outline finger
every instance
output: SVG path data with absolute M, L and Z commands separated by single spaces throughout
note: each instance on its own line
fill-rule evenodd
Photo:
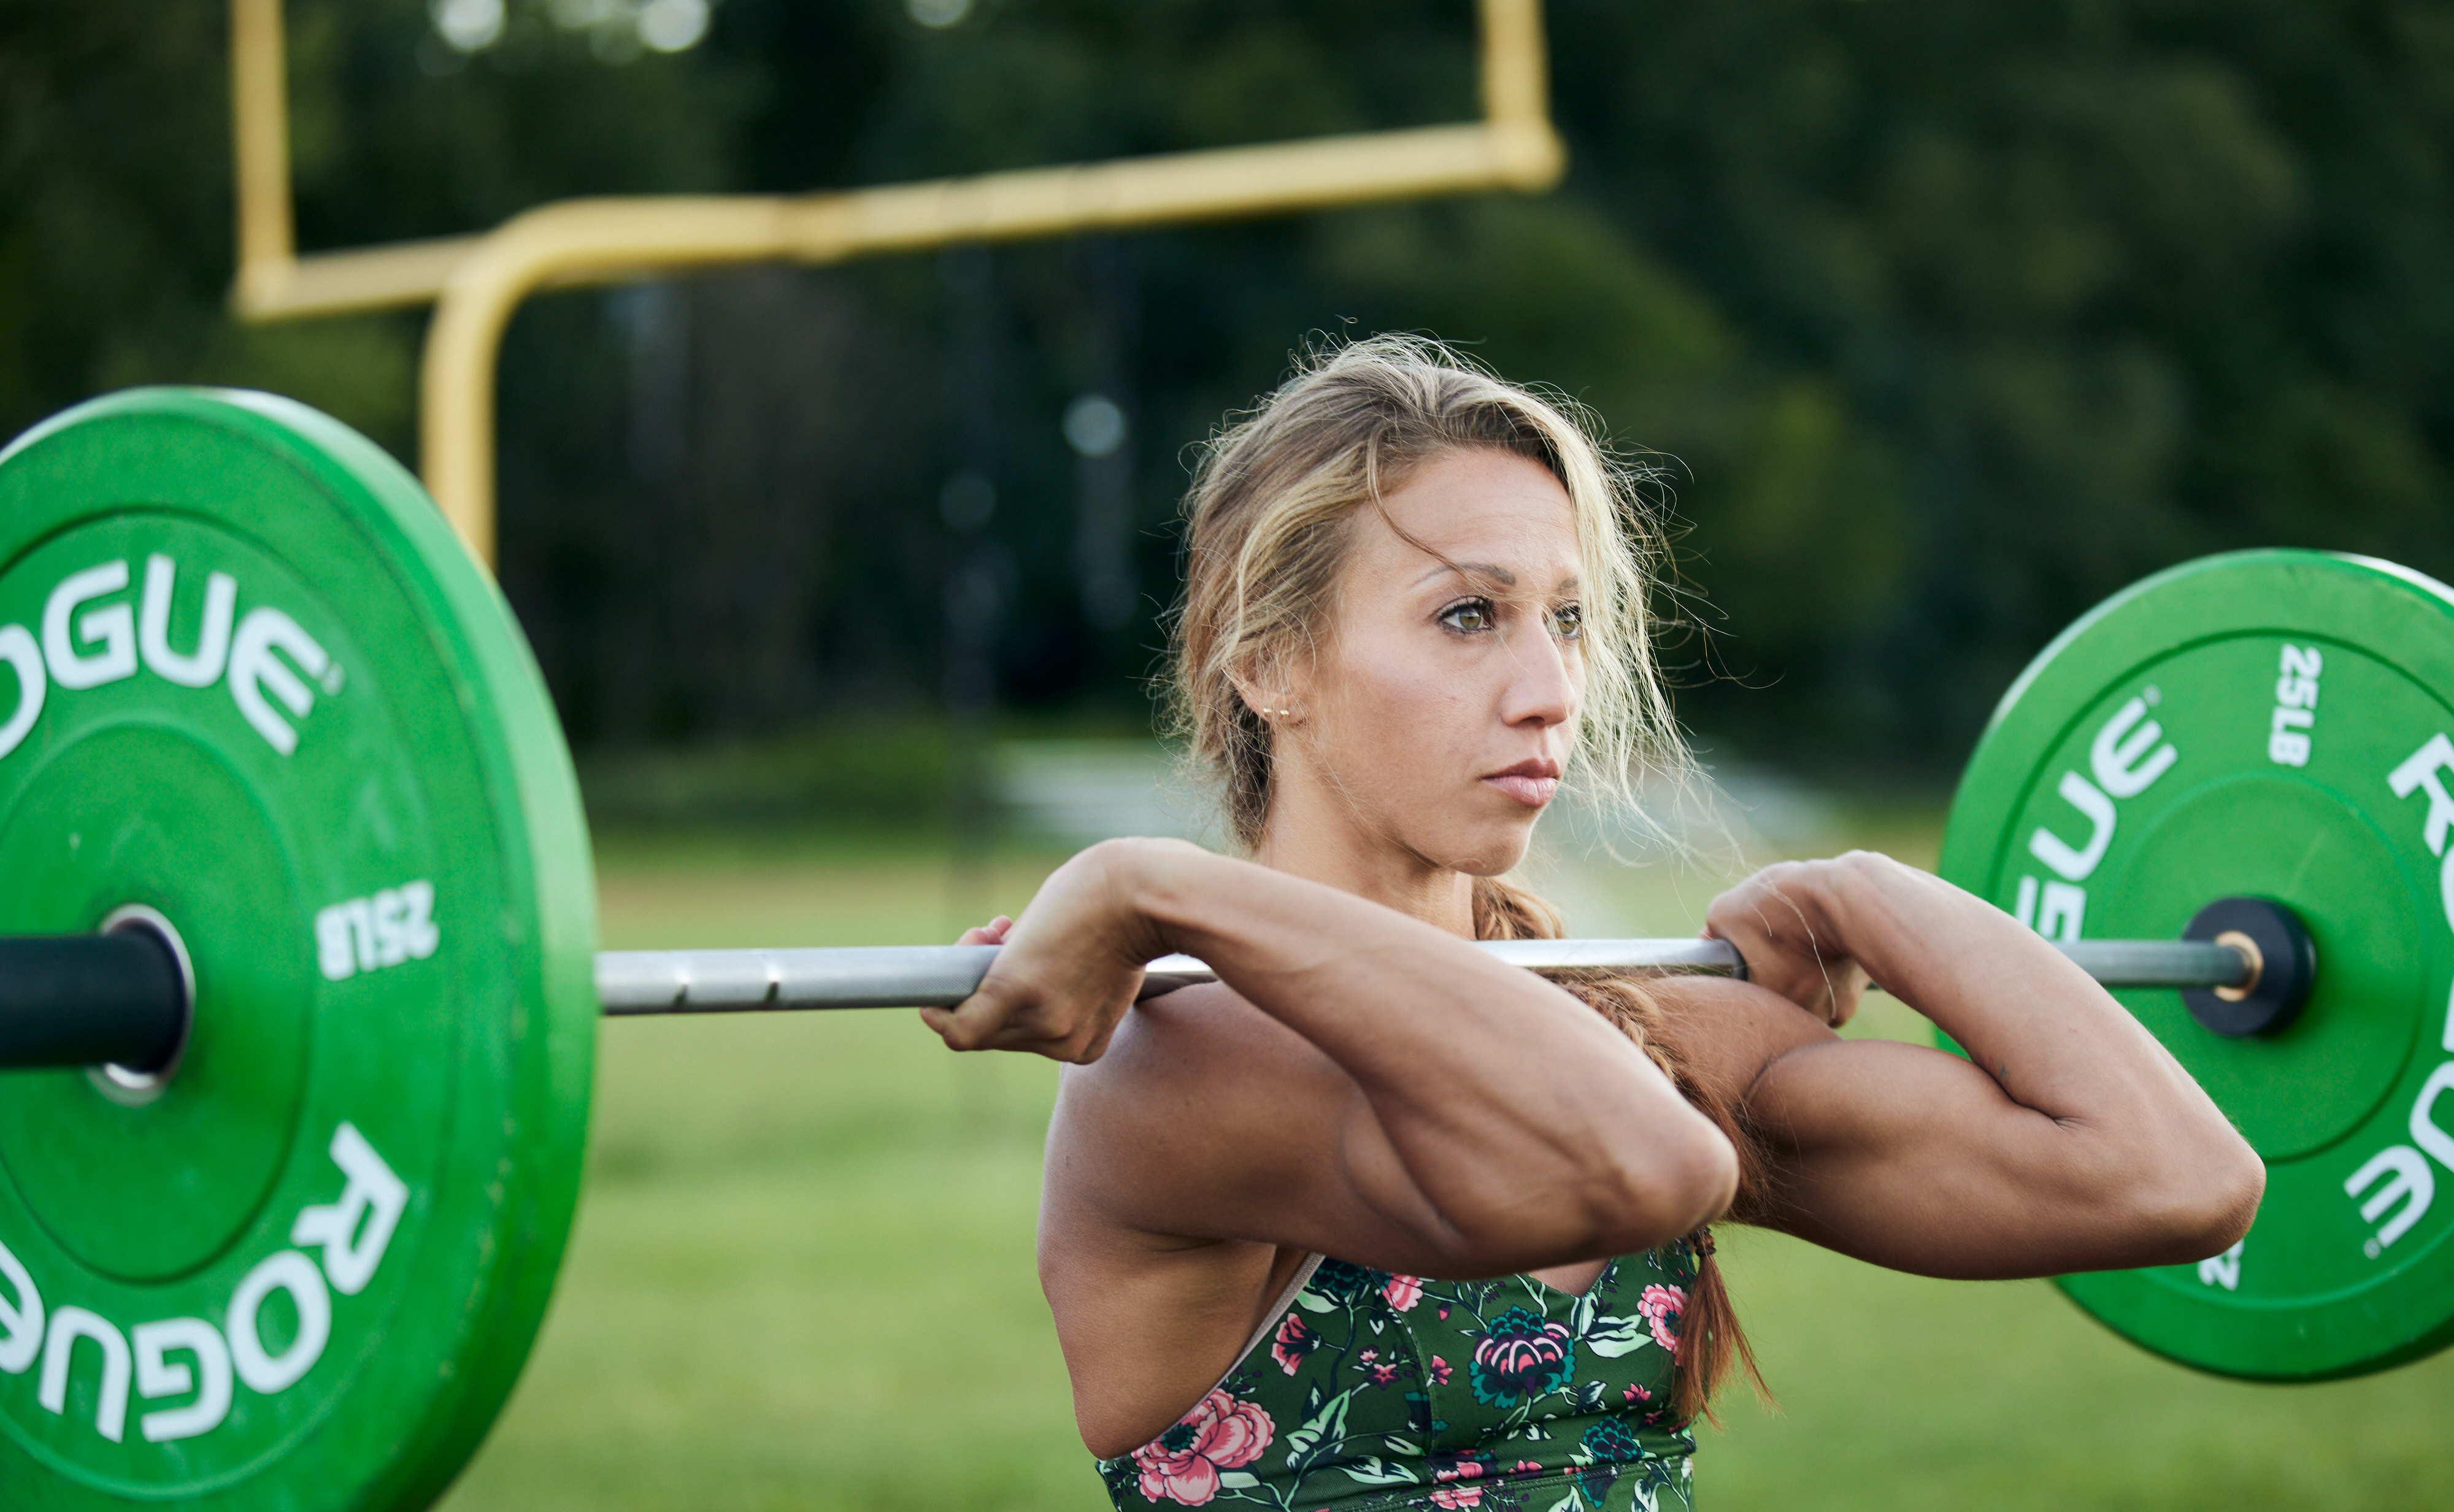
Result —
M 976 993 L 953 1009 L 922 1009 L 950 1049 L 960 1051 L 974 1051 L 999 1047 L 998 1040 L 1013 1015 L 1010 1006 L 989 992 Z
M 1088 1065 L 1095 1062 L 1104 1055 L 1112 1040 L 1116 1027 L 1116 1020 L 1111 1019 L 1074 1058 L 1074 1063 Z
M 1044 996 L 1037 993 L 1017 993 L 1002 985 L 984 984 L 982 989 L 950 1013 L 950 1042 L 961 1049 L 1037 1053 L 1071 1059 L 1086 1035 L 1085 1016 L 1065 1006 L 1074 999 L 1068 995 Z
M 954 1009 L 931 1007 L 918 1010 L 923 1020 L 938 1037 L 950 1052 L 965 1053 L 1008 1047 L 998 1040 L 1002 1026 L 994 1019 L 978 1015 L 966 1018 Z
M 1861 966 L 1851 959 L 1834 962 L 1824 1015 L 1827 1023 L 1836 1030 L 1844 1024 L 1855 1015 L 1868 979 Z

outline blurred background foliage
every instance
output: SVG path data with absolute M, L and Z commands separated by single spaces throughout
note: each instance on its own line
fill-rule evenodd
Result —
M 1005 708 L 1136 724 L 1174 574 L 1172 519 L 1191 443 L 1277 380 L 1301 342 L 1380 329 L 1426 330 L 1581 399 L 1666 470 L 1686 583 L 1683 714 L 1731 751 L 1827 775 L 1947 776 L 2009 678 L 2070 616 L 2136 576 L 2203 551 L 2270 543 L 2353 549 L 2451 575 L 2454 344 L 2454 6 L 2413 0 L 1551 0 L 1554 79 L 1573 169 L 1561 191 L 812 270 L 769 268 L 533 301 L 513 326 L 503 367 L 503 577 L 583 749 L 757 736 L 865 716 L 922 716 L 979 683 Z M 309 250 L 482 230 L 528 204 L 578 193 L 802 190 L 1465 117 L 1474 112 L 1472 8 L 1462 0 L 290 0 L 299 236 Z M 246 328 L 224 312 L 231 250 L 224 7 L 213 0 L 14 0 L 0 12 L 0 429 L 10 433 L 90 393 L 146 380 L 248 383 L 307 398 L 411 455 L 421 312 Z M 1112 401 L 1116 427 L 1069 442 L 1065 417 L 1093 394 Z
M 1938 825 L 1927 796 L 1836 808 L 1766 768 L 1838 786 L 1945 780 L 2016 670 L 2078 612 L 2141 575 L 2208 550 L 2283 543 L 2371 552 L 2452 578 L 2454 0 L 1548 0 L 1558 118 L 1573 158 L 1560 191 L 811 269 L 766 268 L 533 300 L 512 327 L 502 378 L 502 575 L 582 754 L 610 946 L 864 944 L 932 937 L 1024 900 L 1065 845 L 1175 824 L 1144 732 L 1189 447 L 1279 379 L 1299 344 L 1385 328 L 1428 331 L 1582 400 L 1660 469 L 1680 534 L 1681 714 L 1710 737 L 1759 858 L 1864 844 L 1930 863 Z M 1097 1502 L 1027 1257 L 1052 1066 L 1018 1057 L 946 1057 L 907 1018 L 753 1015 L 729 1022 L 608 1025 L 589 1197 L 553 1320 L 513 1408 L 450 1504 L 457 1509 L 1084 1507 Z M 1475 107 L 1468 0 L 287 0 L 300 241 L 309 250 L 473 232 L 565 194 L 801 190 L 1469 117 Z M 2085 1324 L 2042 1282 L 1976 1286 L 1907 1279 L 1760 1234 L 1728 1245 L 1734 1286 L 1788 1412 L 1736 1411 L 1700 1470 L 1718 1506 L 2058 1507 L 2445 1506 L 2448 1356 L 2377 1379 L 2282 1391 L 2191 1376 Z M 293 393 L 412 457 L 422 312 L 249 328 L 225 312 L 232 259 L 225 0 L 8 0 L 0 6 L 0 436 L 95 393 L 140 382 L 231 382 Z M 1564 860 L 1533 877 L 1595 935 L 1689 932 L 1722 875 Z M 1066 736 L 995 753 L 1010 802 L 1041 816 L 994 854 L 961 816 L 994 734 Z M 1856 1031 L 1923 1038 L 1908 1011 L 1878 998 Z

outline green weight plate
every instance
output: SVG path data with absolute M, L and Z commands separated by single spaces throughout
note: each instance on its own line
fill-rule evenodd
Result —
M 2199 908 L 2223 896 L 2265 897 L 2297 912 L 2316 942 L 2316 987 L 2300 1017 L 2276 1034 L 2231 1039 L 2201 1027 L 2173 990 L 2116 994 L 2197 1078 L 2267 1162 L 2267 1195 L 2243 1245 L 2203 1263 L 2063 1277 L 2065 1293 L 2115 1330 L 2157 1353 L 2223 1376 L 2280 1381 L 2331 1379 L 2389 1367 L 2454 1341 L 2454 590 L 2381 561 L 2272 550 L 2204 558 L 2147 579 L 2090 613 L 2040 655 L 2004 698 L 1970 764 L 1948 821 L 1941 874 L 2054 937 L 2177 938 Z
M 594 1033 L 593 878 L 569 760 L 534 667 L 504 604 L 402 468 L 355 433 L 287 400 L 236 393 L 150 389 L 100 399 L 46 423 L 0 455 L 0 934 L 89 931 L 131 905 L 167 918 L 192 960 L 197 1010 L 183 1059 L 151 1089 L 85 1071 L 0 1072 L 0 1498 L 11 1510 L 167 1502 L 211 1508 L 401 1508 L 425 1506 L 473 1453 L 521 1366 L 544 1310 L 577 1196 Z

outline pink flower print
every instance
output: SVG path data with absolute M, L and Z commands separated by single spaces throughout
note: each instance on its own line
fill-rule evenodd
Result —
M 1138 1474 L 1138 1490 L 1147 1501 L 1168 1500 L 1191 1507 L 1211 1502 L 1220 1488 L 1219 1472 L 1254 1462 L 1273 1440 L 1272 1419 L 1255 1402 L 1235 1401 L 1224 1390 L 1215 1389 L 1157 1439 L 1132 1453 Z
M 1375 1349 L 1366 1349 L 1360 1352 L 1359 1359 L 1364 1361 L 1372 1361 L 1378 1359 L 1378 1352 Z
M 1318 1335 L 1308 1329 L 1297 1313 L 1289 1312 L 1276 1332 L 1271 1353 L 1285 1374 L 1294 1375 L 1305 1356 L 1320 1346 L 1321 1341 Z
M 1430 1361 L 1430 1381 L 1433 1385 L 1445 1385 L 1451 1378 L 1452 1368 L 1444 1359 L 1435 1355 Z
M 1515 1472 L 1519 1474 L 1540 1472 L 1545 1467 L 1538 1462 L 1526 1461 L 1520 1461 L 1515 1467 Z
M 1623 1400 L 1629 1403 L 1649 1402 L 1652 1399 L 1650 1391 L 1640 1384 L 1631 1383 L 1624 1389 Z
M 1675 1326 L 1683 1312 L 1686 1297 L 1682 1290 L 1674 1286 L 1647 1285 L 1639 1300 L 1637 1310 L 1647 1321 L 1655 1341 L 1661 1348 L 1676 1354 L 1679 1342 Z
M 1435 1469 L 1435 1481 L 1442 1482 L 1478 1479 L 1484 1473 L 1485 1463 L 1481 1459 L 1463 1456 Z
M 1444 1321 L 1449 1319 L 1451 1308 L 1445 1304 L 1439 1304 L 1438 1308 L 1438 1320 Z
M 1376 1387 L 1386 1387 L 1395 1383 L 1398 1374 L 1397 1367 L 1393 1364 L 1374 1364 L 1369 1367 L 1370 1383 Z
M 1473 1485 L 1438 1486 L 1429 1493 L 1429 1499 L 1434 1505 L 1446 1509 L 1454 1509 L 1478 1506 L 1483 1489 Z
M 1393 1309 L 1401 1312 L 1409 1311 L 1420 1300 L 1422 1292 L 1420 1277 L 1392 1274 L 1382 1289 L 1384 1299 Z M 1445 1318 L 1446 1314 L 1443 1308 L 1441 1316 Z
M 1476 1400 L 1487 1406 L 1505 1409 L 1567 1386 L 1574 1368 L 1574 1338 L 1565 1326 L 1528 1307 L 1512 1306 L 1492 1321 L 1477 1341 L 1470 1363 L 1470 1383 Z

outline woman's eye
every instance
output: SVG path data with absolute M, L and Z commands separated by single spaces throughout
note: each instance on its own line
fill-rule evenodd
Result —
M 1554 631 L 1560 638 L 1571 641 L 1580 639 L 1581 626 L 1581 607 L 1571 603 L 1554 611 L 1551 616 Z
M 1440 623 L 1463 633 L 1476 634 L 1486 632 L 1496 628 L 1496 615 L 1490 601 L 1483 599 L 1470 599 L 1457 603 L 1442 611 L 1438 617 Z

